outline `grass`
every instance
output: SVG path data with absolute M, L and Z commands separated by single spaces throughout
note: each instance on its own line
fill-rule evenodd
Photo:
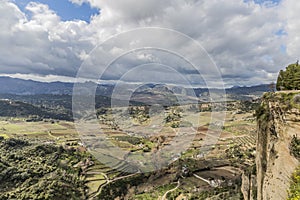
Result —
M 149 193 L 145 193 L 143 194 L 135 195 L 134 199 L 137 200 L 155 200 L 159 198 L 155 195 L 157 194 Z
M 125 141 L 118 141 L 113 139 L 109 141 L 113 142 L 112 143 L 120 148 L 124 149 L 129 150 L 135 147 L 135 146 Z
M 1 134 L 0 132 L 0 137 L 3 137 L 5 139 L 9 138 L 8 135 L 4 134 Z
M 53 139 L 53 137 L 59 137 L 70 138 L 79 137 L 76 135 L 78 135 L 71 122 L 64 122 L 63 125 L 62 125 L 58 123 L 42 122 L 44 121 L 38 122 L 27 122 L 23 119 L 13 118 L 9 119 L 3 119 L 3 117 L 0 121 L 0 136 L 8 137 L 17 136 L 38 137 L 46 139 Z M 70 126 L 66 126 L 66 124 L 70 124 Z
M 88 174 L 86 178 L 87 181 L 90 181 L 103 180 L 105 181 L 105 177 L 101 174 Z
M 109 170 L 110 172 L 110 168 L 106 167 L 108 166 L 102 165 L 97 165 L 99 164 L 95 165 L 89 168 L 89 171 L 100 171 L 104 173 L 108 172 Z
M 171 184 L 160 186 L 156 188 L 152 191 L 146 193 L 135 195 L 134 198 L 136 200 L 154 200 L 158 199 L 158 198 L 163 196 L 167 191 L 172 189 L 176 187 L 177 184 L 173 183 L 175 184 Z
M 10 123 L 4 122 L 6 123 L 1 123 L 1 126 L 0 124 L 2 131 L 4 131 L 10 133 L 14 133 L 18 132 L 23 131 L 23 125 L 20 126 L 19 124 Z M 29 125 L 28 127 L 30 127 Z
M 256 127 L 256 124 L 251 124 L 243 122 L 235 122 L 231 124 L 226 124 L 224 130 L 228 132 L 233 134 L 234 135 L 240 135 L 247 134 L 252 131 L 255 131 Z
M 102 183 L 104 181 L 88 181 L 86 184 L 89 189 L 90 192 L 88 193 L 92 193 L 97 191 L 99 187 Z M 105 184 L 105 181 L 104 182 Z
M 270 101 L 276 101 L 281 103 L 281 108 L 284 110 L 288 110 L 294 108 L 300 109 L 299 100 L 299 91 L 280 91 L 282 92 L 272 93 L 266 93 L 264 94 L 263 99 L 266 99 Z
M 205 126 L 203 125 L 207 124 L 211 122 L 211 113 L 209 112 L 200 112 L 198 113 L 189 113 L 189 115 L 188 116 L 184 116 L 183 119 L 184 120 L 191 122 L 194 126 Z

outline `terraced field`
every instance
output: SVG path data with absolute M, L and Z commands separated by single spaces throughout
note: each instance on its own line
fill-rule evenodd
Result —
M 119 147 L 128 153 L 123 155 L 123 159 L 130 155 L 132 159 L 139 161 L 145 159 L 140 159 L 141 153 L 152 153 L 160 150 L 169 145 L 174 140 L 175 136 L 183 132 L 188 135 L 194 132 L 194 139 L 188 149 L 183 152 L 174 159 L 174 163 L 179 162 L 169 167 L 168 171 L 155 174 L 150 174 L 147 180 L 138 179 L 144 175 L 138 173 L 138 169 L 133 168 L 127 163 L 115 158 L 114 164 L 109 167 L 102 163 L 110 162 L 112 158 L 99 157 L 100 163 L 96 158 L 98 154 L 94 154 L 93 163 L 84 168 L 82 173 L 85 184 L 87 187 L 86 194 L 89 199 L 97 199 L 103 191 L 108 192 L 109 189 L 116 184 L 126 184 L 129 193 L 136 199 L 155 199 L 162 198 L 167 199 L 185 194 L 191 191 L 196 194 L 212 188 L 205 182 L 199 182 L 195 176 L 190 175 L 186 177 L 182 175 L 182 168 L 185 164 L 185 160 L 192 159 L 194 164 L 186 164 L 192 172 L 199 170 L 196 174 L 201 175 L 203 170 L 208 166 L 220 167 L 229 165 L 225 152 L 232 147 L 239 146 L 245 149 L 250 149 L 254 147 L 256 140 L 254 132 L 256 124 L 250 120 L 252 114 L 228 114 L 225 120 L 225 124 L 220 135 L 213 133 L 215 132 L 208 133 L 211 114 L 209 112 L 197 113 L 190 111 L 182 115 L 184 120 L 191 122 L 185 127 L 171 127 L 173 124 L 165 124 L 161 126 L 156 126 L 150 123 L 157 123 L 162 120 L 161 116 L 156 116 L 147 124 L 141 124 L 133 123 L 131 118 L 126 119 L 121 116 L 117 116 L 117 120 L 123 120 L 121 127 L 116 127 L 113 122 L 110 122 L 111 118 L 102 118 L 106 121 L 100 121 L 99 127 L 106 136 L 105 138 L 114 145 Z M 7 138 L 13 137 L 26 138 L 37 142 L 62 144 L 66 149 L 71 149 L 84 152 L 90 154 L 86 149 L 91 148 L 95 152 L 103 147 L 104 142 L 97 144 L 98 136 L 92 131 L 85 136 L 80 135 L 91 142 L 86 146 L 81 143 L 79 136 L 72 122 L 60 121 L 54 121 L 26 122 L 26 119 L 6 119 L 0 120 L 0 136 Z M 206 137 L 211 137 L 217 140 L 215 143 L 208 146 L 209 152 L 204 155 L 200 150 Z M 150 183 L 137 185 L 131 188 L 129 182 L 139 180 L 148 181 Z M 204 174 L 211 174 L 212 177 L 218 177 L 208 169 Z M 221 174 L 227 174 L 228 171 L 215 168 Z M 231 175 L 228 179 L 235 179 Z M 131 192 L 138 190 L 137 194 Z M 180 185 L 177 184 L 180 178 Z

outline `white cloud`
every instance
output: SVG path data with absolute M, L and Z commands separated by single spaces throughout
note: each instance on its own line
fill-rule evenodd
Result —
M 288 55 L 292 57 L 294 60 L 299 59 L 300 53 L 300 24 L 299 15 L 300 5 L 300 1 L 294 0 L 285 0 L 283 3 L 282 18 L 285 19 L 286 24 L 285 29 L 287 35 L 286 38 L 286 43 L 287 51 Z
M 48 75 L 75 76 L 82 61 L 87 56 L 94 46 L 106 40 L 113 35 L 121 32 L 139 27 L 153 26 L 173 29 L 188 35 L 199 42 L 208 52 L 219 67 L 227 85 L 243 84 L 248 85 L 271 82 L 276 79 L 277 72 L 289 62 L 296 61 L 297 55 L 300 50 L 299 35 L 300 24 L 297 14 L 300 8 L 300 3 L 295 0 L 284 0 L 279 5 L 268 4 L 262 5 L 256 4 L 252 1 L 236 0 L 212 0 L 208 1 L 192 0 L 124 0 L 120 1 L 114 0 L 68 0 L 79 5 L 88 1 L 92 6 L 101 9 L 101 14 L 94 16 L 89 24 L 83 21 L 61 21 L 60 17 L 46 5 L 38 3 L 31 3 L 25 8 L 32 14 L 27 18 L 12 1 L 3 1 L 0 6 L 0 73 L 11 74 L 15 73 Z M 159 35 L 150 35 L 147 42 L 158 41 L 173 49 L 189 52 L 193 57 L 193 48 L 165 36 Z M 135 45 L 136 41 L 133 37 L 131 43 L 110 47 L 111 57 L 118 52 L 125 50 L 131 45 Z M 138 63 L 139 59 L 132 58 L 123 60 L 124 64 L 119 66 L 128 69 Z M 159 56 L 152 58 L 153 54 L 145 56 L 142 52 L 136 55 L 145 59 L 149 57 L 155 60 L 160 60 Z M 192 72 L 187 66 L 187 70 L 180 69 L 183 74 Z M 288 35 L 275 34 L 283 29 Z M 169 65 L 174 65 L 174 61 L 168 60 Z M 281 50 L 286 45 L 287 53 Z
M 84 3 L 88 3 L 88 1 L 86 0 L 70 0 L 68 1 L 78 5 L 82 5 Z
M 87 29 L 87 23 L 82 21 L 72 21 L 62 22 L 55 12 L 51 11 L 47 5 L 36 3 L 29 3 L 25 8 L 32 13 L 30 19 L 25 16 L 12 2 L 3 2 L 0 7 L 0 14 L 7 13 L 2 18 L 6 19 L 7 23 L 1 23 L 0 34 L 0 41 L 1 45 L 0 52 L 1 73 L 28 73 L 46 75 L 50 74 L 57 75 L 74 76 L 81 62 L 80 57 L 83 51 L 88 51 L 92 48 Z

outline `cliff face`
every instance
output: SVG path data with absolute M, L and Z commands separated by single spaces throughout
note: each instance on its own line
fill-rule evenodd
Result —
M 262 103 L 257 113 L 258 126 L 257 137 L 257 154 L 256 158 L 257 176 L 257 200 L 283 200 L 287 199 L 291 175 L 299 164 L 298 160 L 293 156 L 291 155 L 289 147 L 293 136 L 300 136 L 300 92 L 294 91 L 296 92 L 285 91 L 287 92 L 266 93 L 262 99 Z
M 244 200 L 256 200 L 257 196 L 257 191 L 256 189 L 257 185 L 256 180 L 256 176 L 253 174 L 248 174 L 244 172 L 242 175 L 242 184 L 241 189 L 243 196 Z

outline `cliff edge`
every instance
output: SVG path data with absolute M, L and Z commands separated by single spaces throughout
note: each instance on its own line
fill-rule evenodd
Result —
M 299 162 L 290 149 L 291 142 L 293 137 L 300 137 L 300 91 L 283 91 L 281 92 L 265 93 L 262 99 L 261 105 L 257 111 L 257 120 L 258 124 L 257 139 L 256 167 L 257 173 L 257 200 L 286 200 L 288 197 L 288 191 L 291 181 L 291 177 L 296 168 L 299 166 Z

